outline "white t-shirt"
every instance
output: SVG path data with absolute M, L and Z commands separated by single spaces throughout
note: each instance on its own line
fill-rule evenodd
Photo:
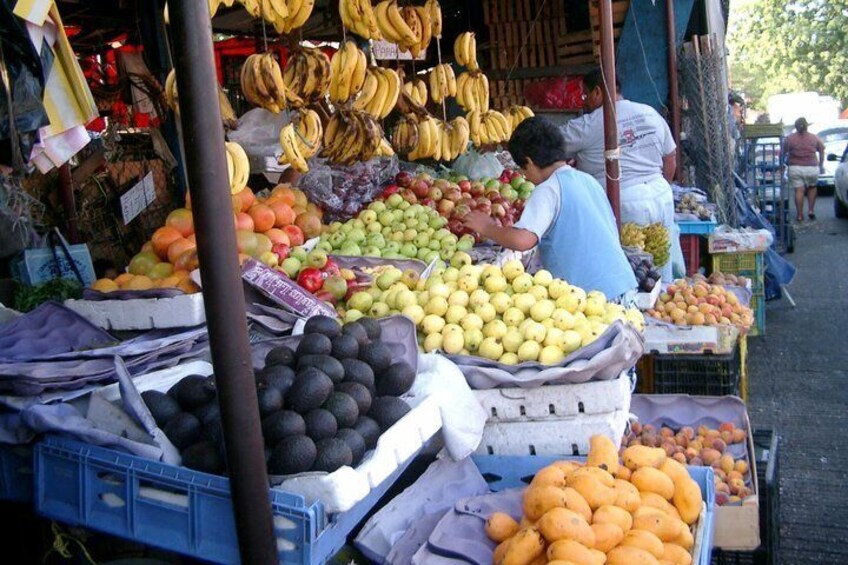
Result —
M 558 216 L 561 204 L 561 194 L 559 182 L 555 176 L 559 171 L 569 168 L 567 164 L 553 172 L 549 178 L 535 187 L 530 197 L 526 202 L 519 221 L 514 225 L 515 228 L 527 230 L 535 234 L 540 241 L 549 230 Z
M 651 181 L 662 174 L 662 158 L 676 150 L 676 145 L 669 127 L 665 120 L 651 106 L 620 99 L 616 104 L 616 116 L 618 128 L 620 154 L 619 159 L 622 188 Z M 568 156 L 577 158 L 577 168 L 595 177 L 602 187 L 606 187 L 606 178 L 604 156 L 603 108 L 599 108 L 593 112 L 569 121 L 562 129 L 566 142 L 566 149 Z

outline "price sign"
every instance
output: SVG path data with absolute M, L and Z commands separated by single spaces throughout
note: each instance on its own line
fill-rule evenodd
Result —
M 142 180 L 120 197 L 120 202 L 124 224 L 127 225 L 145 209 L 156 200 L 156 195 L 152 172 L 148 172 Z
M 371 43 L 370 49 L 374 56 L 378 60 L 412 60 L 412 56 L 409 51 L 403 52 L 394 44 L 384 40 L 376 40 Z M 416 59 L 418 61 L 423 61 L 426 57 L 426 50 L 422 50 Z
M 326 303 L 318 299 L 283 274 L 254 259 L 247 259 L 243 265 L 242 274 L 242 279 L 261 292 L 273 301 L 296 315 L 306 318 L 316 315 L 323 315 L 333 317 L 337 317 L 336 311 Z

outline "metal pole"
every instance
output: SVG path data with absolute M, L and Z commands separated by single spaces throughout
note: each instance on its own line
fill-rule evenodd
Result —
M 618 151 L 618 132 L 615 109 L 615 103 L 617 96 L 615 73 L 615 58 L 611 0 L 599 0 L 600 28 L 600 50 L 601 66 L 604 79 L 606 94 L 603 101 L 606 182 L 606 191 L 619 228 L 621 223 L 620 200 L 620 173 Z
M 682 150 L 680 141 L 681 125 L 680 103 L 676 38 L 674 0 L 666 0 L 667 42 L 668 58 L 669 101 L 671 117 L 671 127 L 676 146 L 676 161 L 675 180 L 679 182 L 682 178 Z
M 220 404 L 230 483 L 241 561 L 245 564 L 268 565 L 279 562 L 274 535 L 262 436 L 251 359 L 232 211 L 213 52 L 212 33 L 207 3 L 194 0 L 176 0 L 169 3 L 177 86 L 180 93 L 180 110 L 189 185 L 194 192 L 192 203 L 210 344 Z

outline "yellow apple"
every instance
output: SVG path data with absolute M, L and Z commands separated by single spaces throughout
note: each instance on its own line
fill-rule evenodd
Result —
M 489 322 L 495 319 L 497 315 L 497 311 L 493 305 L 486 303 L 488 304 L 483 304 L 475 308 L 474 311 L 482 320 L 484 323 Z
M 440 349 L 442 345 L 443 338 L 441 333 L 432 333 L 427 335 L 424 341 L 423 346 L 424 351 L 429 353 L 430 352 Z
M 504 322 L 500 320 L 492 320 L 484 325 L 482 330 L 485 337 L 490 337 L 500 339 L 506 335 L 508 328 Z
M 539 355 L 539 362 L 545 365 L 553 365 L 562 361 L 565 357 L 564 351 L 556 346 L 544 346 Z
M 500 340 L 494 337 L 486 337 L 480 344 L 478 350 L 478 354 L 482 357 L 493 360 L 498 360 L 504 352 Z
M 541 269 L 534 274 L 534 282 L 536 285 L 540 285 L 544 287 L 548 287 L 550 283 L 554 280 L 552 274 L 548 271 L 544 269 Z
M 469 303 L 469 295 L 466 291 L 462 290 L 454 290 L 448 298 L 448 305 L 454 305 L 467 306 Z
M 525 272 L 523 264 L 518 260 L 510 260 L 503 264 L 502 268 L 503 274 L 507 281 L 511 282 L 517 277 Z
M 535 321 L 540 322 L 551 317 L 556 308 L 555 304 L 552 300 L 544 299 L 535 303 L 530 309 L 530 315 Z
M 520 361 L 536 361 L 538 358 L 541 351 L 541 344 L 535 341 L 526 341 L 518 348 L 517 356 Z

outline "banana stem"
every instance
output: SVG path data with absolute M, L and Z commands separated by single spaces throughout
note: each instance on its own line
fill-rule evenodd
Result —
M 262 31 L 263 37 L 264 51 L 267 52 L 268 50 L 268 41 L 266 27 L 266 23 L 264 17 L 262 17 L 261 20 Z

